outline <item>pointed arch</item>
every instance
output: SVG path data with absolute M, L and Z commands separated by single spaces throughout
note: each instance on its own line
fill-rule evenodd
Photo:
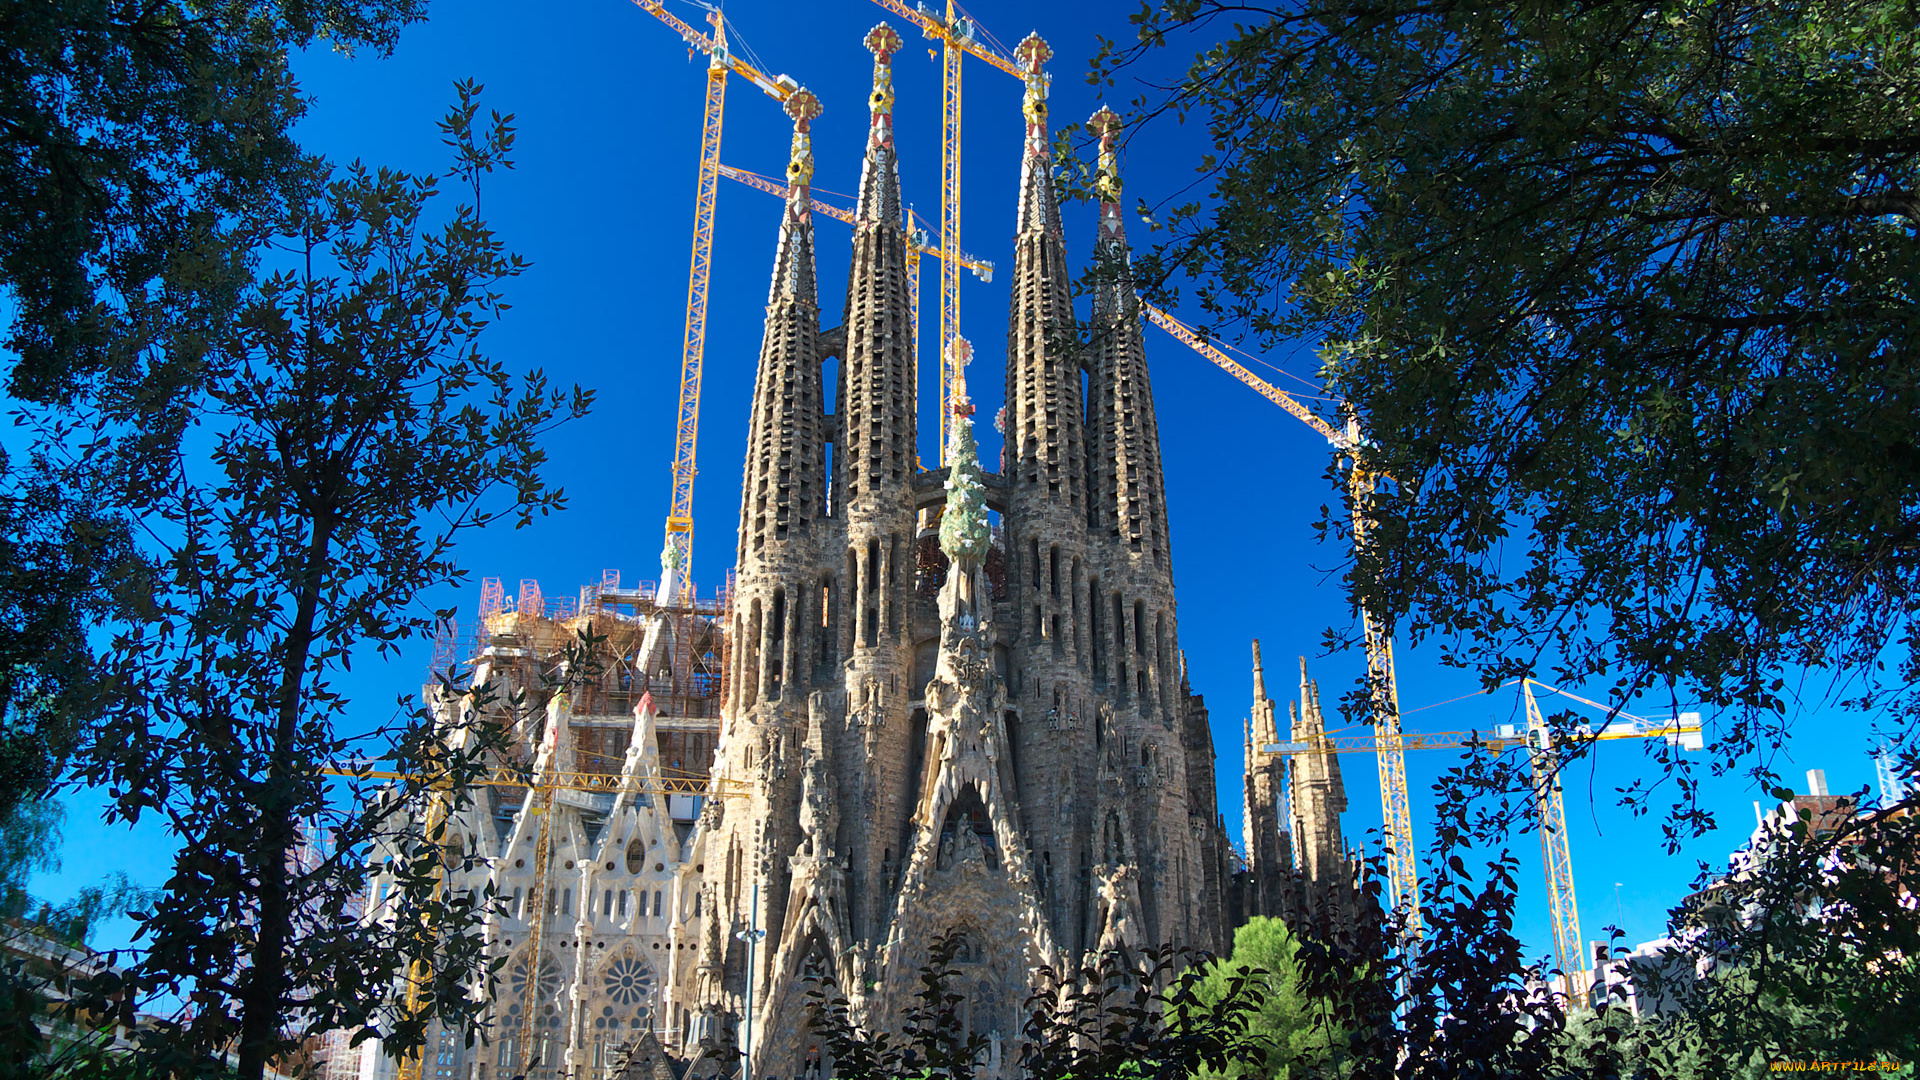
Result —
M 968 782 L 962 785 L 945 807 L 939 830 L 939 851 L 946 852 L 966 841 L 959 831 L 963 827 L 969 828 L 983 851 L 990 866 L 998 868 L 1000 864 L 998 841 L 988 809 L 976 783 Z
M 1100 861 L 1114 866 L 1129 862 L 1130 846 L 1124 821 L 1118 809 L 1110 807 L 1104 812 L 1099 839 L 1099 851 Z

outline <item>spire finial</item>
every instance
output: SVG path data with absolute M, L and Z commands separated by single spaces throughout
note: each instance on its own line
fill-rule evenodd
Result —
M 1095 190 L 1101 205 L 1100 213 L 1099 240 L 1125 242 L 1119 203 L 1122 191 L 1122 186 L 1114 143 L 1124 125 L 1120 116 L 1104 105 L 1088 121 L 1088 129 L 1100 139 L 1100 146 L 1095 183 Z
M 822 107 L 817 97 L 804 87 L 789 96 L 784 105 L 785 112 L 795 121 L 787 177 L 790 188 L 790 200 L 797 198 L 804 208 L 807 200 L 804 194 L 794 194 L 809 186 L 814 167 L 810 136 L 810 122 L 822 114 Z
M 895 227 L 904 227 L 892 125 L 893 92 L 890 59 L 903 46 L 899 34 L 886 23 L 880 23 L 865 36 L 864 44 L 874 55 L 872 91 L 869 98 L 870 128 L 856 210 L 856 221 L 860 223 L 880 222 Z
M 871 117 L 869 147 L 892 143 L 891 114 L 894 101 L 890 63 L 892 55 L 902 47 L 902 41 L 897 32 L 888 24 L 882 23 L 873 28 L 865 37 L 864 44 L 874 55 L 873 81 L 869 102 Z
M 1260 643 L 1258 639 L 1252 639 L 1252 665 L 1254 685 L 1254 699 L 1256 703 L 1266 699 L 1262 658 Z
M 1050 48 L 1036 32 L 1029 35 L 1015 48 L 1015 55 L 1026 69 L 1024 76 L 1026 87 L 1023 99 L 1023 112 L 1027 122 L 1026 152 L 1031 157 L 1043 157 L 1048 155 L 1046 98 L 1050 79 L 1042 70 L 1042 66 L 1052 55 Z
M 971 418 L 975 410 L 966 392 L 965 369 L 971 360 L 972 348 L 969 341 L 963 337 L 956 336 L 949 350 L 951 370 L 953 374 L 953 384 L 951 388 L 952 412 L 957 417 Z
M 814 170 L 809 123 L 821 114 L 822 108 L 817 96 L 801 87 L 786 98 L 783 107 L 794 123 L 789 164 L 786 171 L 788 186 L 786 206 L 768 299 L 769 306 L 782 296 L 799 299 L 810 304 L 816 301 L 812 247 L 810 180 Z

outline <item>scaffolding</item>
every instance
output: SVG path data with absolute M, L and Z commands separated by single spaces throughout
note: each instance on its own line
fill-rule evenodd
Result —
M 574 765 L 583 774 L 617 775 L 626 752 L 631 714 L 651 695 L 657 746 L 664 766 L 689 778 L 708 774 L 717 742 L 728 655 L 726 630 L 732 599 L 732 574 L 717 593 L 704 598 L 692 589 L 668 605 L 657 582 L 648 579 L 625 585 L 619 570 L 609 569 L 571 596 L 547 597 L 537 579 L 522 579 L 511 603 L 500 577 L 483 579 L 477 628 L 463 640 L 457 622 L 447 619 L 436 628 L 432 680 L 448 672 L 458 659 L 468 671 L 484 661 L 497 669 L 515 668 L 516 681 L 528 686 L 559 663 L 570 646 L 589 645 L 596 668 L 572 690 Z M 531 758 L 531 746 L 517 749 Z

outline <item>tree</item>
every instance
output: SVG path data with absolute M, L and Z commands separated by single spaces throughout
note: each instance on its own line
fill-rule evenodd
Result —
M 95 666 L 86 638 L 87 628 L 113 611 L 122 595 L 109 583 L 126 582 L 133 555 L 125 524 L 109 512 L 70 498 L 52 469 L 30 457 L 18 470 L 5 452 L 0 450 L 0 831 L 18 813 L 35 813 L 28 802 L 46 793 L 86 717 L 93 712 Z
M 424 16 L 423 0 L 45 0 L 15 7 L 0 28 L 0 239 L 0 284 L 17 302 L 7 346 L 19 357 L 8 377 L 8 393 L 31 402 L 65 401 L 87 394 L 97 379 L 123 379 L 140 357 L 139 337 L 170 328 L 205 331 L 229 313 L 244 284 L 249 228 L 299 181 L 303 157 L 288 133 L 306 106 L 291 78 L 287 53 L 322 40 L 345 52 L 364 45 L 387 53 L 404 25 Z M 190 368 L 196 357 L 181 354 L 174 363 Z
M 1635 991 L 1674 1003 L 1668 1013 L 1638 1027 L 1627 1042 L 1628 1059 L 1664 1075 L 1759 1075 L 1768 1061 L 1794 1059 L 1912 1061 L 1920 1054 L 1920 1036 L 1911 1019 L 1920 1012 L 1920 919 L 1911 889 L 1914 867 L 1920 866 L 1920 817 L 1885 808 L 1857 815 L 1855 799 L 1819 814 L 1788 801 L 1793 812 L 1773 819 L 1735 860 L 1732 874 L 1708 883 L 1676 921 L 1678 943 L 1672 955 L 1635 976 Z
M 1256 1006 L 1247 1015 L 1247 1035 L 1258 1049 L 1245 1060 L 1231 1062 L 1223 1071 L 1202 1073 L 1230 1078 L 1255 1077 L 1284 1078 L 1301 1075 L 1331 1075 L 1332 1045 L 1343 1040 L 1304 988 L 1297 958 L 1303 944 L 1280 919 L 1257 916 L 1235 930 L 1231 956 L 1208 963 L 1193 993 L 1200 1004 L 1211 1005 L 1226 1001 L 1239 983 Z
M 1202 954 L 1169 946 L 1146 948 L 1136 957 L 1112 949 L 1078 970 L 1036 969 L 1015 1075 L 1032 1080 L 1182 1080 L 1206 1069 L 1215 1073 L 1257 1057 L 1261 1050 L 1249 1035 L 1249 1014 L 1256 1009 L 1260 992 L 1251 973 L 1230 972 L 1212 998 L 1199 994 Z M 958 973 L 952 965 L 959 938 L 949 933 L 933 943 L 929 964 L 921 970 L 916 1003 L 897 1017 L 870 1017 L 870 1030 L 855 1024 L 851 1006 L 829 976 L 808 988 L 812 1029 L 819 1040 L 821 1074 L 852 1080 L 942 1077 L 967 1080 L 988 1061 L 990 1041 L 984 1034 L 969 1031 L 956 1006 L 963 998 L 950 987 Z
M 423 713 L 402 727 L 389 757 L 409 779 L 393 797 L 342 806 L 319 770 L 356 750 L 335 728 L 348 703 L 330 680 L 369 648 L 384 654 L 450 615 L 420 608 L 420 592 L 463 576 L 451 552 L 457 534 L 504 520 L 522 524 L 565 503 L 542 476 L 541 433 L 587 411 L 590 393 L 551 390 L 538 370 L 517 376 L 479 350 L 482 329 L 508 307 L 497 287 L 525 269 L 476 213 L 481 176 L 511 163 L 511 116 L 476 125 L 478 87 L 466 83 L 442 127 L 455 162 L 442 176 L 314 165 L 277 220 L 259 281 L 242 296 L 233 333 L 205 358 L 206 391 L 177 402 L 206 430 L 204 462 L 176 440 L 157 476 L 126 467 L 151 449 L 125 437 L 154 403 L 134 393 L 99 392 L 74 424 L 103 436 L 85 441 L 81 463 L 119 482 L 115 494 L 143 528 L 155 568 L 147 607 L 114 629 L 111 676 L 118 689 L 77 754 L 75 780 L 108 789 L 110 821 L 159 814 L 181 846 L 162 896 L 142 921 L 142 950 L 124 982 L 100 991 L 175 995 L 193 1008 L 161 1027 L 146 1049 L 169 1068 L 197 1069 L 213 1049 L 233 1044 L 242 1080 L 260 1078 L 268 1061 L 310 1032 L 383 1021 L 403 1050 L 435 1015 L 458 1027 L 478 1006 L 470 991 L 489 976 L 477 931 L 479 904 L 433 889 L 442 857 L 438 821 L 416 811 L 430 786 L 456 801 L 504 735 L 483 718 L 433 729 Z M 406 851 L 396 917 L 362 924 L 348 910 L 367 878 L 363 855 L 377 842 Z M 394 1021 L 392 989 L 414 960 L 432 964 L 422 1013 Z M 302 822 L 315 822 L 331 842 L 325 858 L 295 863 Z M 448 212 L 438 208 L 444 182 L 460 186 L 472 200 Z
M 85 403 L 93 394 L 143 395 L 150 404 L 126 444 L 130 469 L 155 467 L 191 420 L 180 401 L 203 385 L 208 342 L 226 332 L 245 284 L 256 231 L 305 174 L 289 130 L 305 108 L 289 73 L 287 53 L 323 39 L 338 49 L 390 50 L 401 27 L 425 13 L 422 0 L 159 0 L 39 0 L 11 6 L 0 24 L 0 290 L 7 294 L 5 390 L 18 401 L 46 407 Z M 0 454 L 0 819 L 48 793 L 101 690 L 86 631 L 127 608 L 142 578 L 116 499 L 94 476 L 65 462 L 68 449 L 59 431 L 51 441 Z
M 1856 706 L 1898 705 L 1911 726 L 1919 699 L 1901 694 L 1920 677 L 1920 371 L 1913 281 L 1920 266 L 1920 64 L 1913 6 L 1902 0 L 1558 3 L 1305 0 L 1267 6 L 1177 0 L 1139 13 L 1140 44 L 1105 50 L 1093 77 L 1108 79 L 1183 33 L 1214 37 L 1170 91 L 1138 102 L 1141 111 L 1203 120 L 1214 149 L 1199 165 L 1205 198 L 1161 213 L 1168 234 L 1147 265 L 1164 285 L 1186 277 L 1213 320 L 1268 341 L 1300 335 L 1323 341 L 1324 377 L 1365 428 L 1360 465 L 1387 479 L 1362 511 L 1378 524 L 1346 579 L 1354 599 L 1414 642 L 1436 638 L 1451 663 L 1476 668 L 1488 686 L 1549 667 L 1565 682 L 1608 684 L 1616 701 L 1650 690 L 1710 707 L 1716 769 L 1766 770 L 1756 750 L 1780 743 L 1801 671 L 1827 672 Z M 1670 834 L 1710 824 L 1683 781 Z

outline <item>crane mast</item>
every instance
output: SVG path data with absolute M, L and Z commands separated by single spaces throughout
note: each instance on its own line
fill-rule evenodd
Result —
M 1559 753 L 1534 692 L 1536 686 L 1617 715 L 1617 710 L 1525 677 L 1502 686 L 1521 685 L 1527 719 L 1524 735 L 1507 724 L 1492 732 L 1462 731 L 1322 738 L 1313 743 L 1290 741 L 1256 747 L 1258 753 L 1273 755 L 1375 753 L 1384 758 L 1390 751 L 1404 756 L 1406 750 L 1448 749 L 1505 750 L 1524 746 L 1528 752 L 1531 795 L 1541 831 L 1545 876 L 1549 898 L 1555 953 L 1567 993 L 1572 997 L 1571 973 L 1585 967 L 1560 772 Z M 1686 751 L 1705 747 L 1700 715 L 1688 712 L 1658 724 L 1634 717 L 1622 725 L 1611 719 L 1597 730 L 1577 729 L 1574 734 L 1581 743 L 1659 738 Z
M 424 1010 L 426 994 L 433 981 L 433 968 L 430 962 L 417 959 L 409 964 L 404 1002 L 405 1016 L 416 1017 Z M 439 844 L 449 813 L 448 790 L 444 778 L 437 776 L 432 780 L 425 834 L 431 843 Z M 397 1073 L 399 1080 L 421 1080 L 425 1048 L 424 1043 L 409 1050 L 399 1061 Z M 436 901 L 444 887 L 446 865 L 443 860 L 436 859 L 436 873 L 430 897 Z M 422 929 L 430 933 L 431 927 Z
M 662 557 L 663 605 L 692 600 L 693 490 L 697 470 L 697 440 L 714 223 L 720 165 L 719 161 L 727 75 L 737 73 L 781 103 L 799 87 L 787 76 L 769 77 L 731 53 L 727 47 L 725 21 L 716 8 L 707 17 L 714 30 L 711 39 L 665 10 L 657 0 L 631 0 L 637 6 L 667 24 L 693 48 L 709 56 L 696 193 L 694 230 L 689 275 L 670 500 Z
M 1373 705 L 1382 807 L 1383 837 L 1391 902 L 1407 909 L 1410 929 L 1417 934 L 1422 929 L 1417 860 L 1414 845 L 1391 635 L 1364 605 L 1361 614 L 1368 665 L 1368 683 Z M 1271 385 L 1209 343 L 1193 329 L 1144 299 L 1139 306 L 1145 317 L 1243 383 L 1318 432 L 1349 460 L 1348 482 L 1352 514 L 1353 541 L 1356 555 L 1364 544 L 1371 524 L 1368 509 L 1375 487 L 1375 477 L 1361 467 L 1357 451 L 1361 441 L 1357 419 L 1349 415 L 1344 431 L 1333 427 L 1294 396 Z
M 542 946 L 545 923 L 552 841 L 550 823 L 557 788 L 550 783 L 543 783 L 528 792 L 527 805 L 539 820 L 534 860 L 534 878 L 527 901 L 532 910 L 527 918 L 529 947 L 526 962 L 527 973 L 517 1034 L 521 1074 L 526 1075 L 543 1063 L 536 1058 L 533 1043 L 533 1025 L 539 1002 L 540 971 L 544 958 Z M 554 764 L 549 760 L 541 772 L 549 772 Z M 549 729 L 555 722 L 549 719 Z
M 1407 907 L 1409 931 L 1417 935 L 1422 929 L 1416 849 L 1414 844 L 1391 634 L 1363 603 L 1361 615 L 1368 666 L 1368 684 L 1381 750 L 1376 756 L 1382 805 L 1383 845 L 1386 850 L 1390 893 L 1395 904 Z M 1357 419 L 1349 414 L 1345 434 L 1350 464 L 1348 472 L 1351 512 L 1351 530 L 1356 559 L 1365 546 L 1372 523 L 1370 505 L 1376 482 L 1375 475 L 1362 466 L 1358 452 L 1360 437 Z
M 1018 78 L 1026 77 L 1014 61 L 995 52 L 978 39 L 971 21 L 959 13 L 953 0 L 946 0 L 944 18 L 923 5 L 912 9 L 900 0 L 873 0 L 876 4 L 917 25 L 927 39 L 941 41 L 943 82 L 941 252 L 960 251 L 961 99 L 963 54 L 969 53 Z M 954 370 L 951 352 L 959 331 L 959 290 L 961 262 L 943 256 L 941 265 L 939 362 L 939 462 L 946 464 L 948 416 L 950 412 Z
M 1528 722 L 1529 765 L 1532 793 L 1537 807 L 1545 873 L 1549 892 L 1554 943 L 1562 977 L 1570 978 L 1572 972 L 1583 969 L 1581 935 L 1567 832 L 1563 790 L 1559 773 L 1559 756 L 1535 696 L 1532 679 L 1521 679 Z
M 701 149 L 697 181 L 694 236 L 690 264 L 671 491 L 662 570 L 669 596 L 690 598 L 692 589 L 693 488 L 697 470 L 697 437 L 713 233 L 726 79 L 724 21 L 712 16 L 716 36 L 707 73 Z
M 943 86 L 941 248 L 953 252 L 959 249 L 961 218 L 960 193 L 961 174 L 962 54 L 955 42 L 953 0 L 946 0 L 946 24 L 950 31 L 942 37 Z M 950 262 L 942 262 L 940 280 L 938 359 L 940 386 L 938 464 L 947 465 L 947 427 L 955 359 L 952 353 L 959 334 L 960 301 L 958 267 Z

